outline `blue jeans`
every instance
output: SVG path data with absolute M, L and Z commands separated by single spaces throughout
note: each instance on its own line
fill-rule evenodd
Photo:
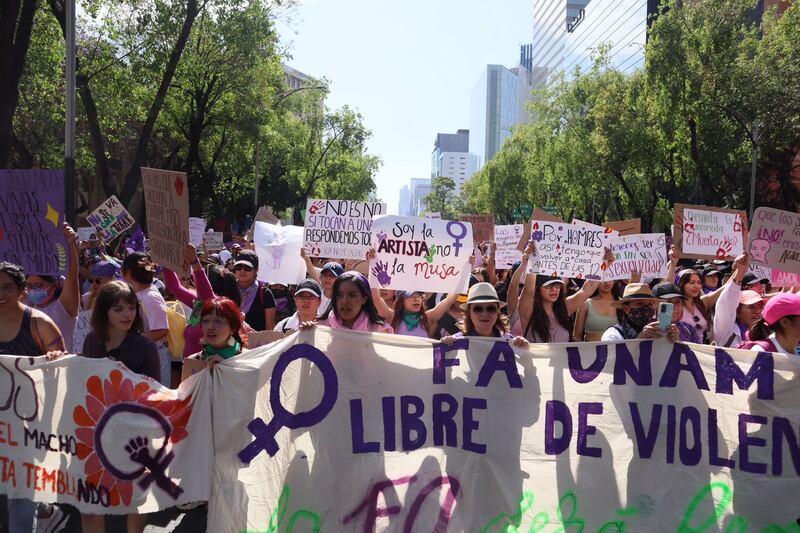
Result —
M 161 379 L 159 380 L 161 384 L 169 388 L 171 387 L 171 356 L 169 349 L 166 345 L 159 345 L 158 350 L 160 366 L 160 371 Z
M 39 504 L 30 500 L 9 498 L 7 501 L 9 518 L 9 529 L 10 533 L 31 533 L 33 528 L 35 514 Z

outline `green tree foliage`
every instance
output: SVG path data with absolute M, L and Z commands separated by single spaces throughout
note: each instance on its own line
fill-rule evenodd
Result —
M 329 195 L 347 199 L 363 199 L 375 186 L 373 177 L 381 161 L 365 150 L 369 134 L 360 115 L 351 109 L 329 110 L 323 104 L 327 83 L 315 81 L 298 91 L 286 86 L 281 62 L 288 58 L 278 43 L 275 21 L 293 0 L 114 0 L 94 0 L 85 3 L 78 23 L 77 108 L 77 167 L 83 190 L 92 193 L 95 202 L 116 193 L 135 215 L 142 209 L 139 167 L 148 166 L 188 172 L 192 215 L 236 216 L 253 212 L 256 152 L 260 161 L 260 205 L 271 205 L 275 211 L 303 208 L 307 197 Z M 8 166 L 25 168 L 35 165 L 59 167 L 63 164 L 64 99 L 63 62 L 64 3 L 51 0 L 37 7 L 18 88 L 20 96 L 14 112 L 12 136 L 3 137 L 8 154 Z
M 440 213 L 442 218 L 449 219 L 457 218 L 458 210 L 455 204 L 455 183 L 453 179 L 445 176 L 438 176 L 433 179 L 431 183 L 431 191 L 424 199 L 428 211 L 434 213 Z
M 537 96 L 531 110 L 536 122 L 516 128 L 501 150 L 465 185 L 464 198 L 468 210 L 495 213 L 500 221 L 512 223 L 514 210 L 521 204 L 557 206 L 560 216 L 599 221 L 639 217 L 645 232 L 671 224 L 671 206 L 677 201 L 748 209 L 752 147 L 758 150 L 757 202 L 795 211 L 800 207 L 800 107 L 800 60 L 800 5 L 795 4 L 779 17 L 755 12 L 756 3 L 749 0 L 701 0 L 697 2 L 667 2 L 649 32 L 645 69 L 627 75 L 608 67 L 603 48 L 598 51 L 594 69 L 555 81 Z

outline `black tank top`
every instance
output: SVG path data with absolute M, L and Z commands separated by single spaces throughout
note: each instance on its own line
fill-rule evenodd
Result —
M 7 355 L 32 356 L 39 356 L 44 354 L 35 337 L 33 332 L 31 318 L 32 313 L 30 308 L 26 307 L 24 310 L 23 316 L 19 331 L 13 340 L 5 342 L 0 341 L 0 354 Z

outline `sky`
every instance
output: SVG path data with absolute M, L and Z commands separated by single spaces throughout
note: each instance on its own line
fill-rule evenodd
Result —
M 372 135 L 367 147 L 370 153 L 381 157 L 383 164 L 376 177 L 377 197 L 388 203 L 389 213 L 396 213 L 400 188 L 414 178 L 430 178 L 430 159 L 436 133 L 455 133 L 457 129 L 468 129 L 470 121 L 470 94 L 487 64 L 502 64 L 510 68 L 518 65 L 519 46 L 532 41 L 532 0 L 407 0 L 403 2 L 380 0 L 302 0 L 278 25 L 282 42 L 292 57 L 286 62 L 294 68 L 314 77 L 329 79 L 331 90 L 326 102 L 332 110 L 347 105 L 359 111 Z

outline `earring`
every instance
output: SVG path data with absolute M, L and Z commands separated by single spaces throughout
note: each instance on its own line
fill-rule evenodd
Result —
M 228 338 L 227 345 L 230 346 L 234 346 L 236 341 L 235 340 L 232 335 Z

